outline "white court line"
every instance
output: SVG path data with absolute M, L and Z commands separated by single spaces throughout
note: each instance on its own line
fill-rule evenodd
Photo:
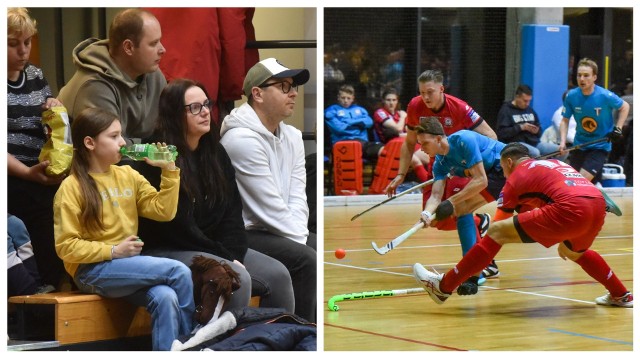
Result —
M 596 302 L 580 300 L 557 296 L 543 294 L 512 289 L 502 289 L 494 286 L 490 286 L 485 283 L 485 284 L 479 287 L 489 290 L 498 290 L 542 297 L 563 300 L 580 303 L 590 304 L 594 304 Z M 350 265 L 328 262 L 324 262 L 324 264 L 374 272 L 409 277 L 413 277 L 412 274 L 401 273 L 385 270 L 397 268 L 406 268 L 412 266 L 394 266 L 378 268 L 368 268 Z M 521 259 L 504 260 L 500 260 L 497 262 L 519 262 L 539 260 L 562 259 L 557 256 L 555 257 L 545 257 Z M 619 254 L 601 254 L 602 257 L 617 256 L 626 256 L 633 255 L 633 253 L 621 253 Z M 457 264 L 457 263 L 447 263 L 424 265 L 425 267 L 434 266 L 451 266 Z
M 588 301 L 580 300 L 569 298 L 557 296 L 543 294 L 511 289 L 500 289 L 492 286 L 488 286 L 486 285 L 479 286 L 479 288 L 484 288 L 493 290 L 497 290 L 517 293 L 536 296 L 540 297 L 557 299 L 580 303 L 591 304 L 595 305 L 596 303 L 593 301 Z
M 332 262 L 325 261 L 324 264 L 348 268 L 370 271 L 393 274 L 399 274 L 397 273 L 385 270 L 411 267 L 411 265 L 394 266 L 390 266 L 371 268 L 364 267 Z M 549 257 L 526 258 L 518 259 L 500 259 L 496 262 L 523 262 L 527 261 L 550 260 L 562 259 L 558 256 L 553 256 Z M 437 263 L 423 264 L 423 266 L 428 267 L 453 266 L 459 263 L 457 262 L 453 262 L 449 263 Z M 613 253 L 611 254 L 601 254 L 602 257 L 622 256 L 626 256 L 633 255 L 633 253 Z M 413 276 L 409 274 L 401 274 L 399 275 Z
M 412 249 L 421 248 L 430 248 L 449 247 L 460 246 L 460 244 L 442 244 L 438 245 L 434 245 L 414 246 L 409 246 L 395 247 L 394 250 Z M 596 237 L 596 239 L 608 239 L 629 238 L 633 238 L 633 235 L 615 235 L 611 236 Z M 368 248 L 366 249 L 354 249 L 344 250 L 347 252 L 353 252 L 372 251 L 372 248 Z M 329 250 L 325 250 L 324 253 L 332 253 L 335 251 Z

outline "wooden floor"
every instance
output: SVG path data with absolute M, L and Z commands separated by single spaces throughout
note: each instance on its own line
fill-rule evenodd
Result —
M 420 287 L 412 276 L 412 265 L 417 262 L 444 273 L 462 257 L 456 231 L 439 231 L 433 228 L 421 230 L 395 249 L 382 257 L 372 250 L 371 241 L 375 241 L 380 247 L 407 230 L 419 220 L 420 204 L 385 204 L 351 222 L 350 218 L 371 206 L 326 207 L 324 215 L 324 351 L 574 351 L 633 351 L 633 309 L 597 306 L 593 298 L 604 294 L 606 290 L 571 261 L 564 261 L 557 256 L 557 245 L 547 249 L 538 244 L 508 244 L 495 256 L 501 272 L 500 278 L 488 280 L 476 296 L 452 296 L 442 305 L 437 305 L 423 292 L 400 296 L 338 302 L 339 310 L 334 313 L 327 308 L 327 301 L 334 295 L 365 291 L 394 290 Z M 608 213 L 605 225 L 592 248 L 600 253 L 627 287 L 633 291 L 633 276 L 632 197 L 614 198 L 625 214 L 620 218 Z M 348 253 L 342 261 L 334 257 L 335 248 L 344 248 Z M 489 204 L 478 211 L 494 214 L 496 204 Z

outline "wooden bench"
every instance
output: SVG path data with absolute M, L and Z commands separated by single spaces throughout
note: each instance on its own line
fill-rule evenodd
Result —
M 54 305 L 53 332 L 51 339 L 58 341 L 61 345 L 102 340 L 149 335 L 151 331 L 151 317 L 143 307 L 137 307 L 121 299 L 114 299 L 104 298 L 95 294 L 85 294 L 75 291 L 36 295 L 19 296 L 9 297 L 9 303 L 14 304 L 19 315 L 27 312 L 31 309 L 30 305 Z M 23 326 L 23 329 L 30 329 Z
M 53 326 L 50 339 L 57 341 L 62 345 L 139 336 L 150 335 L 151 331 L 151 317 L 144 307 L 137 307 L 122 299 L 115 299 L 105 298 L 95 294 L 86 294 L 75 291 L 10 297 L 8 302 L 17 312 L 19 316 L 25 314 L 36 305 L 54 305 Z M 28 329 L 28 322 L 19 322 L 18 339 L 24 339 Z M 260 297 L 256 296 L 251 298 L 250 306 L 259 307 Z M 37 324 L 51 324 L 48 322 L 37 322 Z

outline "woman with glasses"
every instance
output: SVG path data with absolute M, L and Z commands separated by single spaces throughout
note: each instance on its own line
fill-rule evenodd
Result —
M 260 306 L 285 308 L 288 312 L 294 312 L 294 296 L 291 278 L 285 266 L 273 258 L 248 248 L 242 213 L 242 203 L 236 182 L 234 169 L 224 148 L 220 143 L 220 130 L 216 122 L 211 120 L 212 103 L 203 84 L 187 79 L 176 79 L 168 84 L 160 96 L 158 121 L 152 139 L 153 143 L 157 139 L 176 146 L 179 154 L 175 163 L 181 170 L 181 185 L 176 218 L 167 224 L 144 219 L 140 221 L 139 235 L 145 242 L 143 254 L 172 258 L 190 265 L 194 256 L 201 255 L 229 263 L 240 276 L 241 286 L 233 295 L 225 310 L 246 306 L 252 295 L 261 295 Z M 159 186 L 160 172 L 149 166 L 139 166 L 139 170 L 155 187 Z

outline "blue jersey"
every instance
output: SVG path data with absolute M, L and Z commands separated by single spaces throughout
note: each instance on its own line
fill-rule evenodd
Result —
M 368 141 L 368 133 L 367 128 L 373 127 L 373 119 L 369 116 L 367 111 L 363 107 L 353 104 L 348 109 L 336 104 L 329 107 L 325 110 L 325 120 L 331 132 L 331 142 L 333 146 L 337 141 L 358 139 Z
M 583 95 L 580 88 L 575 88 L 568 92 L 563 105 L 562 116 L 566 118 L 574 117 L 576 121 L 576 134 L 573 144 L 575 145 L 599 139 L 604 137 L 613 130 L 614 124 L 613 111 L 620 108 L 623 104 L 623 100 L 615 94 L 595 84 L 594 92 L 588 96 Z M 601 149 L 607 151 L 611 150 L 611 142 L 601 142 L 587 147 L 585 149 Z
M 463 177 L 467 176 L 465 171 L 480 162 L 483 162 L 485 172 L 500 167 L 500 153 L 506 145 L 503 143 L 495 140 L 473 131 L 466 130 L 462 130 L 448 136 L 449 150 L 448 154 L 444 155 L 436 155 L 433 167 L 434 180 L 442 180 L 450 173 L 455 176 Z

